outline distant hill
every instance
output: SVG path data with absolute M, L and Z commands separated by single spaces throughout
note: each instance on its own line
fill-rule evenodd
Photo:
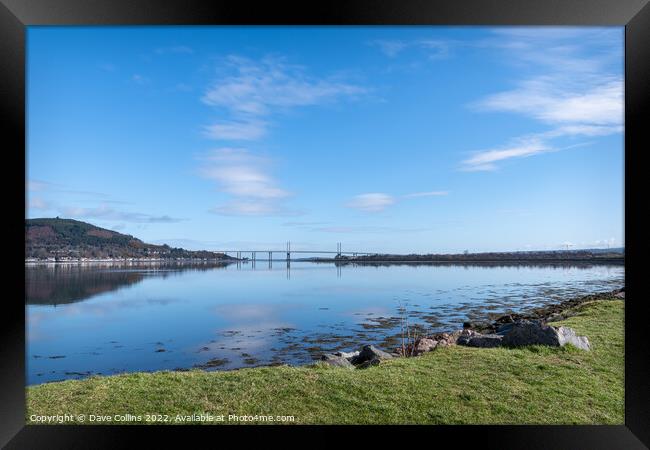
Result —
M 71 219 L 56 218 L 26 219 L 25 226 L 26 259 L 50 260 L 105 259 L 141 258 L 170 259 L 185 258 L 198 259 L 233 259 L 225 255 L 208 251 L 193 251 L 162 245 L 147 244 L 132 236 L 101 228 L 88 223 Z

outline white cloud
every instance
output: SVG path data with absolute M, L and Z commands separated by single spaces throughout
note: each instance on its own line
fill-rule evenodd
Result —
M 153 215 L 144 213 L 119 210 L 113 208 L 108 204 L 123 204 L 128 202 L 109 199 L 107 194 L 89 191 L 76 190 L 60 184 L 29 179 L 26 183 L 26 190 L 30 192 L 39 192 L 38 197 L 29 195 L 27 209 L 55 211 L 61 216 L 83 219 L 102 219 L 112 221 L 120 221 L 138 223 L 172 223 L 186 220 L 165 215 Z M 79 207 L 66 205 L 57 200 L 45 199 L 39 195 L 59 196 L 63 194 L 86 197 L 83 202 L 102 202 L 96 207 Z
M 140 85 L 145 85 L 150 83 L 150 79 L 140 74 L 133 74 L 132 79 L 133 82 Z
M 258 200 L 234 200 L 216 207 L 209 211 L 220 215 L 237 216 L 294 216 L 301 215 L 302 211 L 292 210 L 284 207 L 276 202 L 270 202 Z
M 234 198 L 228 203 L 212 209 L 215 213 L 231 215 L 295 215 L 278 202 L 289 196 L 289 192 L 281 188 L 278 182 L 271 174 L 271 160 L 267 158 L 254 154 L 245 149 L 239 148 L 221 148 L 212 151 L 206 156 L 202 158 L 202 165 L 199 171 L 203 177 L 216 182 L 220 191 L 230 195 Z
M 453 41 L 436 39 L 418 39 L 406 41 L 404 40 L 389 40 L 375 40 L 370 42 L 370 45 L 376 46 L 386 55 L 393 58 L 408 49 L 418 49 L 424 51 L 426 55 L 429 59 L 437 59 L 445 57 L 449 54 L 449 48 Z
M 278 59 L 268 57 L 259 62 L 255 62 L 245 58 L 231 56 L 227 60 L 227 66 L 234 70 L 236 74 L 216 80 L 206 92 L 202 99 L 208 105 L 223 107 L 232 112 L 257 115 L 269 114 L 276 107 L 288 107 L 313 105 L 342 96 L 363 94 L 366 90 L 358 86 L 325 79 L 314 79 L 307 77 L 299 66 L 291 66 Z
M 428 230 L 427 228 L 407 228 L 397 227 L 375 226 L 332 226 L 328 227 L 320 227 L 312 228 L 311 231 L 316 231 L 320 232 L 349 234 L 350 233 L 375 233 L 380 234 L 384 233 L 409 232 L 407 233 L 416 232 L 420 232 Z
M 414 198 L 425 197 L 440 196 L 444 196 L 448 195 L 448 191 L 432 191 L 428 192 L 419 192 L 415 193 L 407 194 L 402 197 L 406 198 Z
M 106 205 L 101 205 L 95 208 L 73 207 L 62 207 L 63 216 L 77 218 L 87 218 L 138 223 L 175 223 L 185 219 L 171 217 L 167 215 L 158 216 L 136 212 L 129 212 L 116 210 Z
M 216 140 L 244 140 L 248 141 L 257 140 L 263 137 L 266 133 L 267 122 L 256 120 L 250 121 L 226 121 L 210 125 L 204 127 L 204 133 L 206 137 Z
M 608 239 L 597 240 L 591 244 L 587 244 L 588 246 L 605 247 L 615 247 L 617 242 L 617 238 L 611 237 Z
M 219 183 L 220 190 L 237 197 L 243 197 L 263 199 L 274 199 L 287 197 L 290 193 L 278 187 L 277 183 L 269 173 L 269 167 L 270 161 L 265 158 L 252 154 L 247 149 L 229 148 L 221 148 L 211 152 L 207 157 L 203 158 L 204 164 L 200 171 L 203 176 Z
M 283 59 L 268 57 L 258 61 L 236 56 L 229 56 L 219 69 L 220 75 L 206 91 L 201 100 L 206 104 L 226 111 L 228 118 L 205 127 L 207 137 L 218 140 L 257 140 L 265 135 L 268 122 L 260 118 L 293 108 L 315 105 L 335 101 L 340 98 L 357 96 L 365 93 L 367 89 L 332 78 L 310 78 L 302 67 L 288 64 Z
M 376 40 L 371 42 L 372 45 L 378 46 L 381 51 L 385 54 L 390 57 L 394 57 L 398 55 L 401 51 L 408 47 L 409 44 L 404 41 L 400 40 Z
M 542 77 L 522 82 L 520 88 L 492 95 L 481 101 L 478 105 L 482 110 L 512 112 L 522 114 L 551 125 L 590 126 L 590 127 L 608 125 L 621 126 L 623 119 L 623 79 L 602 79 L 593 85 L 588 85 L 580 89 L 565 87 L 560 77 Z
M 154 52 L 159 55 L 171 53 L 176 54 L 193 54 L 194 50 L 190 47 L 183 45 L 175 45 L 173 46 L 157 48 Z
M 397 197 L 383 193 L 369 193 L 357 195 L 350 200 L 346 205 L 347 207 L 359 210 L 365 212 L 380 212 L 388 207 L 397 203 L 399 199 L 406 199 L 430 197 L 444 196 L 448 195 L 448 191 L 429 191 L 427 192 L 419 192 L 407 194 Z
M 532 156 L 544 152 L 553 151 L 553 148 L 547 146 L 540 138 L 531 138 L 529 139 L 519 140 L 506 147 L 497 149 L 491 149 L 477 152 L 471 157 L 461 162 L 461 170 L 466 171 L 490 171 L 498 169 L 495 163 L 512 158 L 519 158 Z
M 41 198 L 37 197 L 30 197 L 28 201 L 28 209 L 35 209 L 44 210 L 49 209 L 49 205 L 46 201 Z
M 382 193 L 369 193 L 365 194 L 361 194 L 356 196 L 346 204 L 347 207 L 357 209 L 366 212 L 377 212 L 382 211 L 387 207 L 395 203 L 395 199 L 390 195 Z
M 543 134 L 543 136 L 550 138 L 564 136 L 604 136 L 623 132 L 623 125 L 579 125 L 567 125 L 561 126 Z
M 30 180 L 26 181 L 26 186 L 25 186 L 27 191 L 43 191 L 54 186 L 56 186 L 51 183 L 34 180 Z
M 624 85 L 620 66 L 622 62 L 622 49 L 612 45 L 615 41 L 622 43 L 620 30 L 563 28 L 515 28 L 495 30 L 497 38 L 484 43 L 488 46 L 499 48 L 507 52 L 507 61 L 524 69 L 527 75 L 517 82 L 515 88 L 489 95 L 472 105 L 476 110 L 515 113 L 529 118 L 548 127 L 547 131 L 513 139 L 512 143 L 501 148 L 479 151 L 472 157 L 461 162 L 461 169 L 468 171 L 493 170 L 497 168 L 496 163 L 507 159 L 531 156 L 551 151 L 570 148 L 576 145 L 557 148 L 550 141 L 564 137 L 598 137 L 622 132 L 624 117 Z M 531 68 L 538 73 L 530 76 Z
M 96 66 L 99 68 L 104 71 L 109 72 L 114 72 L 117 70 L 117 66 L 115 64 L 109 63 L 103 62 L 105 63 L 100 63 Z

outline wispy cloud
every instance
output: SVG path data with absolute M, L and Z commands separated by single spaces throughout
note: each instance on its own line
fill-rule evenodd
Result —
M 376 46 L 386 55 L 390 57 L 395 57 L 406 48 L 410 45 L 405 41 L 401 40 L 375 40 L 370 42 L 370 44 Z
M 596 241 L 592 244 L 598 247 L 613 247 L 617 244 L 617 239 L 613 237 L 608 238 L 610 239 L 604 239 Z
M 288 64 L 285 59 L 274 57 L 266 57 L 259 61 L 237 56 L 228 56 L 218 68 L 219 75 L 205 92 L 201 100 L 206 104 L 225 112 L 226 117 L 204 128 L 205 134 L 211 139 L 228 141 L 237 140 L 257 140 L 264 136 L 269 122 L 261 119 L 275 113 L 295 108 L 332 102 L 345 97 L 353 97 L 366 93 L 365 88 L 332 78 L 322 78 L 310 77 L 302 66 Z
M 34 197 L 30 196 L 28 200 L 28 206 L 27 204 L 28 209 L 42 210 L 46 210 L 50 208 L 50 204 L 43 199 L 39 197 Z
M 113 72 L 117 71 L 117 67 L 115 64 L 107 62 L 97 63 L 97 67 L 102 70 L 108 72 Z
M 320 225 L 325 225 L 329 223 L 330 222 L 310 221 L 289 221 L 291 222 L 286 222 L 282 223 L 282 226 L 293 227 L 310 227 Z
M 408 228 L 400 227 L 378 226 L 331 226 L 329 227 L 316 227 L 311 229 L 311 231 L 316 231 L 328 233 L 338 233 L 342 234 L 359 233 L 365 234 L 370 233 L 377 234 L 403 232 L 418 232 L 427 231 L 429 228 Z
M 144 76 L 140 74 L 133 74 L 131 78 L 132 81 L 137 84 L 142 85 L 146 85 L 150 83 L 151 81 L 149 78 Z
M 449 53 L 452 42 L 448 40 L 434 39 L 395 40 L 391 39 L 372 40 L 369 44 L 377 47 L 386 55 L 392 58 L 396 57 L 407 49 L 417 49 L 424 52 L 428 59 L 437 59 L 447 57 Z
M 267 129 L 267 122 L 259 120 L 250 119 L 239 121 L 225 121 L 206 126 L 204 128 L 204 135 L 211 139 L 220 140 L 251 141 L 258 140 L 266 135 Z
M 406 232 L 419 232 L 427 230 L 429 228 L 409 228 L 389 226 L 361 225 L 348 226 L 346 225 L 336 225 L 330 222 L 304 221 L 292 221 L 281 224 L 284 226 L 294 227 L 313 232 L 336 233 L 344 234 L 353 233 L 383 233 Z
M 534 137 L 527 139 L 517 139 L 509 145 L 502 148 L 485 150 L 476 153 L 471 157 L 461 162 L 461 170 L 466 171 L 490 171 L 498 169 L 496 163 L 507 159 L 527 157 L 554 150 L 538 138 Z
M 615 65 L 622 62 L 622 49 L 611 45 L 613 41 L 623 43 L 618 32 L 604 29 L 586 30 L 556 28 L 496 29 L 494 38 L 482 44 L 507 51 L 509 62 L 525 71 L 526 75 L 516 82 L 514 88 L 489 95 L 470 105 L 476 111 L 514 113 L 531 119 L 548 127 L 547 131 L 512 139 L 511 143 L 501 148 L 483 150 L 461 163 L 461 170 L 472 171 L 497 169 L 496 163 L 507 159 L 526 157 L 561 149 L 554 145 L 552 140 L 564 137 L 596 137 L 623 132 L 624 104 L 623 96 L 624 86 L 620 68 Z M 532 68 L 536 75 L 530 75 Z
M 448 195 L 448 191 L 432 191 L 428 192 L 420 192 L 408 194 L 407 194 L 401 197 L 405 198 L 413 198 L 426 197 L 443 196 Z
M 100 219 L 114 221 L 119 221 L 137 223 L 174 223 L 183 221 L 184 219 L 172 217 L 167 215 L 162 215 L 158 216 L 136 212 L 129 212 L 116 210 L 106 205 L 100 205 L 99 207 L 93 208 L 69 207 L 65 207 L 61 208 L 63 213 L 62 215 L 66 217 Z
M 155 50 L 155 53 L 159 55 L 168 54 L 193 54 L 195 50 L 188 46 L 182 45 L 174 45 L 172 46 L 164 47 L 160 47 Z
M 64 217 L 72 217 L 80 219 L 101 219 L 105 220 L 148 224 L 153 223 L 170 223 L 179 222 L 186 219 L 177 218 L 166 215 L 154 215 L 138 212 L 126 211 L 114 208 L 109 204 L 126 204 L 130 203 L 117 200 L 111 200 L 107 194 L 96 192 L 72 189 L 66 185 L 33 179 L 26 182 L 26 189 L 28 193 L 28 209 L 53 212 Z M 61 194 L 79 196 L 84 203 L 100 203 L 95 207 L 80 207 L 64 204 L 60 201 L 46 199 L 44 196 L 60 196 Z
M 367 193 L 363 194 L 357 195 L 350 200 L 346 205 L 347 207 L 357 209 L 366 212 L 377 212 L 382 211 L 387 207 L 394 204 L 396 201 L 394 197 L 390 195 L 382 193 Z
M 39 193 L 39 195 L 60 194 L 70 194 L 76 196 L 84 197 L 104 203 L 119 204 L 127 204 L 131 202 L 111 199 L 109 195 L 105 193 L 77 189 L 66 185 L 39 180 L 31 179 L 26 182 L 25 188 L 27 192 L 34 193 Z
M 201 174 L 205 177 L 218 182 L 221 190 L 234 196 L 241 197 L 268 199 L 282 198 L 288 196 L 288 192 L 278 187 L 277 183 L 269 173 L 270 160 L 252 153 L 245 149 L 239 148 L 221 148 L 212 151 L 202 159 L 204 163 L 200 170 Z
M 276 202 L 272 202 L 259 200 L 234 200 L 216 207 L 209 211 L 220 215 L 233 216 L 298 216 L 303 214 L 301 210 L 290 209 L 283 206 Z
M 27 191 L 38 192 L 46 190 L 46 189 L 59 186 L 52 183 L 36 180 L 28 180 L 27 179 L 25 188 Z
M 613 77 L 599 77 L 582 86 L 567 86 L 563 76 L 544 76 L 521 82 L 519 88 L 491 95 L 477 104 L 478 108 L 487 111 L 513 112 L 527 116 L 547 124 L 574 127 L 573 132 L 578 133 L 584 130 L 591 131 L 597 129 L 601 132 L 614 130 L 621 125 L 623 117 L 623 79 Z
M 419 192 L 407 194 L 398 197 L 384 193 L 370 193 L 355 195 L 350 201 L 346 203 L 347 207 L 370 213 L 380 212 L 393 205 L 403 199 L 444 196 L 448 195 L 448 191 L 430 191 L 428 192 Z
M 215 207 L 210 211 L 226 215 L 296 215 L 285 207 L 279 202 L 291 194 L 280 187 L 278 182 L 271 174 L 272 162 L 269 158 L 254 154 L 244 148 L 220 148 L 212 151 L 207 155 L 202 157 L 199 172 L 203 177 L 216 182 L 219 190 L 233 197 L 229 203 Z

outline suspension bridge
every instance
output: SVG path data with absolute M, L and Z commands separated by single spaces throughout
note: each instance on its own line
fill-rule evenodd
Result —
M 215 253 L 222 253 L 235 258 L 238 260 L 265 261 L 282 260 L 291 261 L 292 255 L 317 255 L 330 256 L 331 259 L 340 258 L 343 256 L 352 256 L 352 257 L 373 255 L 377 253 L 354 251 L 342 251 L 342 243 L 337 243 L 337 247 L 336 251 L 330 250 L 291 250 L 291 242 L 286 242 L 286 249 L 280 250 L 276 249 L 248 250 L 243 250 L 239 249 L 233 250 L 219 250 Z M 274 259 L 274 254 L 281 256 Z M 250 258 L 246 257 L 250 254 Z

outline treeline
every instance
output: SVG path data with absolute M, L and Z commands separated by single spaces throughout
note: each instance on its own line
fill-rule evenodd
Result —
M 70 219 L 51 218 L 26 220 L 25 237 L 25 251 L 26 259 L 58 261 L 88 259 L 125 259 L 129 258 L 142 259 L 215 259 L 220 260 L 233 259 L 223 254 L 207 251 L 194 251 L 162 245 L 147 244 L 132 236 L 105 229 L 83 222 Z
M 467 253 L 457 254 L 408 254 L 404 255 L 386 254 L 376 254 L 364 256 L 342 256 L 335 258 L 339 260 L 376 262 L 396 261 L 412 261 L 459 262 L 488 262 L 511 261 L 581 261 L 589 262 L 608 261 L 624 261 L 624 251 L 578 250 L 572 251 L 544 251 L 510 252 Z

